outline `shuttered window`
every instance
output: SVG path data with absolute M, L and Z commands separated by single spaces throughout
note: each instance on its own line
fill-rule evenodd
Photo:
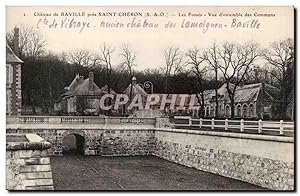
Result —
M 6 81 L 8 84 L 13 82 L 13 69 L 12 65 L 8 64 L 6 64 Z

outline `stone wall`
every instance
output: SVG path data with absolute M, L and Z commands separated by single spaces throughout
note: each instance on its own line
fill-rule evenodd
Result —
M 89 147 L 85 149 L 85 154 L 91 155 L 114 156 L 118 156 L 141 155 L 150 155 L 154 152 L 155 146 L 155 134 L 153 130 L 132 130 L 94 130 L 86 131 L 86 135 L 90 138 L 86 144 Z
M 48 156 L 47 149 L 51 147 L 50 143 L 45 141 L 41 138 L 34 134 L 22 135 L 10 135 L 6 136 L 14 138 L 10 141 L 7 141 L 6 154 L 6 190 L 53 190 L 53 182 L 51 168 L 50 163 L 50 159 Z M 26 138 L 22 141 L 17 141 L 21 137 Z
M 29 129 L 7 129 L 7 133 L 19 133 L 17 134 L 35 133 L 45 139 L 53 145 L 48 151 L 50 155 L 62 155 L 62 142 L 64 137 L 70 134 L 76 134 L 84 137 L 85 142 L 84 151 L 85 156 L 86 155 L 118 156 L 141 155 L 152 155 L 155 148 L 155 135 L 154 130 L 138 129 L 97 129 L 85 130 L 63 129 L 48 129 L 39 130 Z
M 188 130 L 164 128 L 156 128 L 148 129 L 126 128 L 118 127 L 120 128 L 82 129 L 44 129 L 40 130 L 34 129 L 7 129 L 7 133 L 35 133 L 50 142 L 52 146 L 48 151 L 50 155 L 62 155 L 62 142 L 64 137 L 70 134 L 76 134 L 81 136 L 85 139 L 84 155 L 116 156 L 154 155 L 170 161 L 227 177 L 244 181 L 274 190 L 294 190 L 294 142 L 292 137 L 286 137 L 239 133 L 217 132 L 212 132 L 196 130 Z
M 294 144 L 291 138 L 282 138 L 271 136 L 265 136 L 230 133 L 210 133 L 201 131 L 181 130 L 162 130 L 156 130 L 155 135 L 157 139 L 157 148 L 154 154 L 164 159 L 201 170 L 244 181 L 274 190 L 294 190 Z

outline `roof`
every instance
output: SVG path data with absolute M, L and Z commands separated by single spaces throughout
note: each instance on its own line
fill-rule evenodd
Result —
M 75 78 L 73 80 L 68 87 L 65 87 L 65 90 L 69 90 L 70 91 L 75 89 L 78 85 L 80 83 L 83 81 L 83 76 L 79 76 L 79 74 L 76 74 Z
M 104 93 L 107 94 L 108 92 L 108 85 L 104 85 L 100 90 Z M 117 94 L 111 87 L 110 89 L 110 94 Z
M 23 62 L 13 51 L 8 45 L 7 43 L 6 48 L 6 62 L 9 63 L 23 63 Z
M 253 102 L 257 101 L 260 92 L 262 87 L 262 83 L 254 83 L 256 84 L 251 84 L 242 86 L 238 86 L 236 90 L 234 99 L 236 103 L 241 102 Z M 223 84 L 218 90 L 218 95 L 220 95 L 219 100 L 224 100 L 229 102 L 228 94 L 227 91 L 226 84 Z M 209 90 L 206 90 L 203 92 L 204 94 L 205 105 L 212 101 L 214 101 L 213 97 L 215 96 L 215 92 L 214 88 Z M 266 94 L 270 97 L 276 98 L 276 94 L 278 93 L 278 89 L 268 84 L 265 84 L 265 90 Z M 231 89 L 233 85 L 234 84 L 230 84 Z
M 137 84 L 133 84 L 132 89 L 132 96 L 136 96 L 134 95 L 139 94 L 146 96 L 147 94 L 141 86 Z M 125 94 L 130 95 L 131 85 L 130 83 L 127 88 L 122 92 Z
M 225 82 L 218 90 L 218 94 L 221 95 L 225 95 L 227 92 L 227 85 Z M 232 89 L 234 88 L 234 84 L 230 83 L 229 84 L 229 89 L 233 90 Z M 237 88 L 239 88 L 238 86 Z
M 257 100 L 258 96 L 262 86 L 262 83 L 257 83 L 255 84 L 245 85 L 237 89 L 235 93 L 234 98 L 235 102 L 253 102 Z
M 88 78 L 84 80 L 82 76 L 76 75 L 75 77 L 69 86 L 64 89 L 69 90 L 61 96 L 73 96 L 90 95 L 94 95 L 98 96 L 102 95 L 102 92 L 98 86 L 93 82 L 93 91 L 89 91 L 89 85 L 90 81 L 89 78 Z

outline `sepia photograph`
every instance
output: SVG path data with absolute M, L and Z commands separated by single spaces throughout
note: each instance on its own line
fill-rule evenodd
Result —
M 262 192 L 277 191 L 292 192 L 296 190 L 295 179 L 295 85 L 295 8 L 291 6 L 6 6 L 6 76 L 6 190 L 11 191 L 58 191 L 200 191 L 233 191 Z

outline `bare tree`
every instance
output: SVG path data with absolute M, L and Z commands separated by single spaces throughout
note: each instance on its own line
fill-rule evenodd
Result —
M 134 76 L 134 72 L 133 67 L 137 66 L 136 65 L 135 63 L 136 59 L 136 53 L 130 50 L 129 45 L 127 44 L 123 44 L 122 47 L 122 51 L 120 55 L 121 57 L 121 66 L 126 69 L 129 75 L 129 81 L 131 85 L 130 92 L 130 101 L 132 98 L 132 77 Z
M 215 112 L 215 117 L 218 117 L 219 111 L 218 94 L 218 64 L 219 58 L 218 53 L 217 51 L 218 47 L 216 43 L 212 43 L 214 44 L 204 53 L 204 57 L 210 67 L 212 67 L 214 74 L 215 86 L 214 84 L 215 94 L 215 101 L 216 105 Z
M 274 77 L 271 75 L 275 73 L 274 72 L 275 71 L 274 68 L 267 64 L 265 64 L 261 66 L 257 64 L 255 66 L 254 64 L 250 70 L 246 73 L 244 81 L 246 83 L 250 83 L 248 84 L 255 83 L 260 83 L 260 82 L 269 84 L 273 86 L 276 86 L 276 81 Z M 273 73 L 271 74 L 272 71 Z
M 264 51 L 264 57 L 269 64 L 273 66 L 275 70 L 269 73 L 276 78 L 279 84 L 280 94 L 280 102 L 279 107 L 280 105 L 281 118 L 286 118 L 287 113 L 287 109 L 289 102 L 291 102 L 293 97 L 292 93 L 294 89 L 294 84 L 293 86 L 294 78 L 294 42 L 291 38 L 286 40 L 272 43 L 270 48 Z
M 148 68 L 143 71 L 143 72 L 146 76 L 150 75 L 154 75 L 158 76 L 161 75 L 161 69 L 155 69 L 157 68 L 151 69 L 152 68 Z
M 226 87 L 230 101 L 231 109 L 231 118 L 234 118 L 235 114 L 235 104 L 234 106 L 235 100 L 235 93 L 238 87 L 244 79 L 247 72 L 253 64 L 254 62 L 260 55 L 258 47 L 258 44 L 250 42 L 243 45 L 238 44 L 234 43 L 225 43 L 217 50 L 220 57 L 219 69 L 223 75 L 226 83 Z
M 200 52 L 195 46 L 193 49 L 189 49 L 186 54 L 187 58 L 188 56 L 187 65 L 191 67 L 191 69 L 192 73 L 196 76 L 198 85 L 193 84 L 193 88 L 195 92 L 197 99 L 200 105 L 200 116 L 203 117 L 204 115 L 204 89 L 203 82 L 208 69 L 207 70 L 207 66 L 204 65 L 206 59 L 203 56 Z M 199 96 L 200 93 L 200 98 Z
M 21 58 L 26 57 L 24 58 L 31 57 L 39 57 L 45 53 L 45 47 L 47 43 L 44 37 L 37 31 L 32 27 L 30 26 L 20 26 L 19 29 L 19 48 L 20 56 Z M 12 47 L 13 43 L 14 30 L 10 32 L 6 34 L 8 35 L 6 36 L 8 44 Z
M 41 34 L 32 27 L 20 25 L 19 28 L 15 28 L 11 31 L 7 33 L 6 37 L 7 43 L 22 60 L 27 67 L 22 69 L 22 93 L 23 105 L 26 105 L 26 103 L 31 103 L 34 114 L 35 112 L 35 106 L 37 97 L 41 97 L 41 94 L 33 95 L 33 92 L 37 92 L 34 89 L 42 83 L 40 82 L 35 83 L 36 79 L 39 76 L 34 75 L 31 77 L 29 77 L 32 83 L 30 81 L 30 89 L 28 89 L 27 82 L 28 77 L 24 77 L 30 72 L 28 67 L 27 61 L 37 63 L 39 59 L 40 59 L 46 55 L 45 51 L 46 41 Z M 47 79 L 51 79 L 51 75 L 49 75 Z M 48 97 L 52 98 L 51 92 Z M 50 84 L 49 86 L 52 91 Z
M 131 51 L 128 44 L 123 44 L 122 47 L 122 53 L 120 54 L 121 58 L 121 65 L 126 69 L 127 69 L 128 72 L 131 77 L 133 77 L 134 72 L 133 67 L 137 66 L 136 65 L 135 63 L 136 59 L 136 53 Z
M 178 47 L 170 46 L 164 50 L 165 66 L 163 69 L 164 69 L 165 81 L 165 93 L 169 93 L 170 89 L 170 78 L 172 73 L 175 75 L 182 67 L 183 54 L 180 51 Z
M 100 59 L 100 63 L 104 65 L 105 67 L 105 71 L 106 75 L 105 79 L 105 83 L 108 87 L 108 93 L 110 93 L 111 78 L 112 72 L 111 56 L 112 54 L 115 50 L 116 49 L 108 44 L 104 43 L 100 46 L 100 54 L 98 58 L 99 61 Z M 98 61 L 97 60 L 96 58 L 94 62 Z
M 64 51 L 63 51 L 59 53 L 58 52 L 57 56 L 60 61 L 66 63 L 68 62 L 68 53 Z
M 70 64 L 74 64 L 81 67 L 89 67 L 93 65 L 95 61 L 93 61 L 94 58 L 91 51 L 90 50 L 82 49 L 75 49 L 77 50 L 73 50 L 67 53 L 67 60 Z

